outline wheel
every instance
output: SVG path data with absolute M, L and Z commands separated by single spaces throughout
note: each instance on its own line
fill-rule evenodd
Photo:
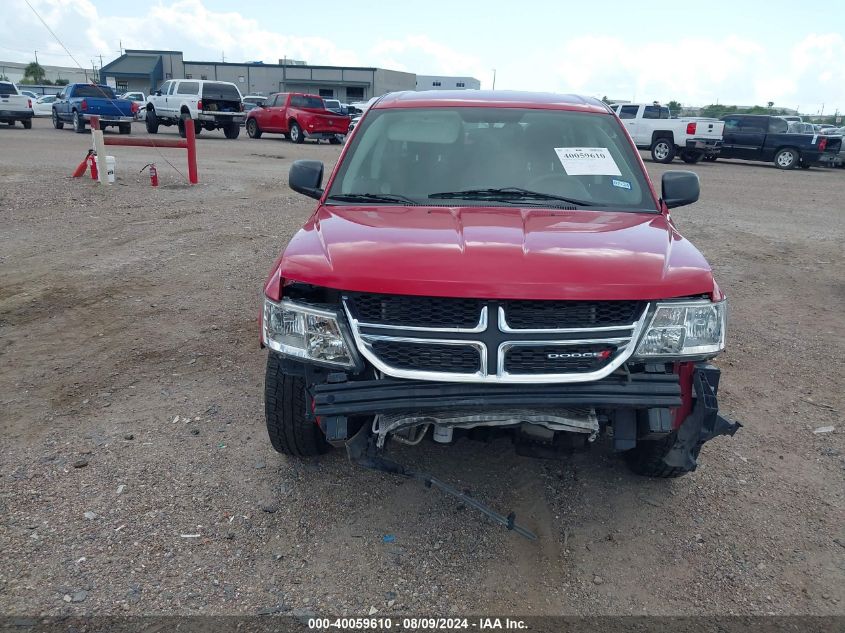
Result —
M 691 151 L 683 151 L 681 154 L 682 161 L 688 164 L 695 164 L 699 162 L 703 158 L 703 154 L 701 152 Z
M 146 115 L 145 122 L 146 129 L 149 134 L 156 134 L 158 131 L 159 124 L 155 110 L 148 110 Z
M 107 128 L 106 127 L 106 126 L 101 124 L 99 130 L 103 133 L 105 133 Z
M 714 162 L 718 159 L 718 155 L 708 155 L 703 157 L 703 161 L 706 162 Z
M 63 129 L 64 125 L 64 122 L 60 120 L 57 112 L 54 109 L 52 112 L 52 121 L 54 129 Z
M 131 134 L 131 124 L 120 124 L 119 127 L 119 133 L 122 135 L 126 135 Z
M 338 145 L 341 144 L 341 140 L 336 136 L 332 136 L 329 140 L 330 144 L 334 145 Z
M 15 121 L 13 120 L 9 120 L 11 121 L 7 121 L 7 125 L 10 127 L 14 127 L 15 125 Z
M 811 167 L 812 166 L 808 163 L 802 161 L 800 164 L 800 168 L 803 169 L 810 169 Z M 26 128 L 26 123 L 25 126 Z
M 237 123 L 228 123 L 223 128 L 224 134 L 227 139 L 238 139 L 240 132 L 240 125 Z
M 194 121 L 194 127 L 195 135 L 199 135 L 202 131 L 203 127 L 201 122 L 197 120 L 198 121 Z
M 84 121 L 77 111 L 74 111 L 72 116 L 73 128 L 77 133 L 85 133 L 86 129 L 86 125 Z
M 799 156 L 796 150 L 789 148 L 779 150 L 774 158 L 774 162 L 777 168 L 785 170 L 794 169 L 797 165 L 799 161 Z
M 663 461 L 664 457 L 674 445 L 677 433 L 673 432 L 663 438 L 656 440 L 646 440 L 638 441 L 636 447 L 625 453 L 625 457 L 629 467 L 634 473 L 645 476 L 659 478 L 675 478 L 685 475 L 688 471 L 678 468 L 669 466 Z M 693 451 L 696 458 L 700 450 L 700 446 Z
M 265 416 L 268 433 L 273 448 L 280 453 L 300 457 L 316 456 L 328 452 L 331 448 L 315 421 L 306 419 L 305 415 L 307 405 L 305 385 L 303 377 L 287 375 L 283 372 L 280 357 L 270 351 L 268 358 L 265 379 Z
M 655 140 L 651 148 L 651 153 L 653 161 L 660 163 L 671 163 L 674 158 L 676 153 L 674 144 L 672 140 L 666 137 L 662 137 Z
M 290 127 L 289 135 L 291 142 L 298 144 L 302 144 L 304 141 L 304 136 L 300 127 L 297 122 L 293 122 Z
M 26 120 L 22 121 L 22 124 L 25 129 L 31 129 L 32 127 L 32 122 L 31 118 Z
M 257 123 L 255 119 L 249 119 L 246 124 L 247 135 L 251 138 L 258 139 L 262 137 L 262 132 L 259 128 Z
M 178 133 L 181 138 L 186 138 L 185 114 L 183 114 L 178 121 Z

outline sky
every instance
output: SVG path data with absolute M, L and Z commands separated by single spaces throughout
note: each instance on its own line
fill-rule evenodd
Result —
M 173 0 L 122 1 L 106 0 L 29 0 L 81 66 L 114 60 L 121 48 L 182 50 L 186 60 L 262 61 L 273 64 L 285 56 L 315 64 L 375 66 L 416 73 L 475 76 L 486 90 L 491 88 L 495 69 L 495 88 L 575 93 L 638 101 L 678 101 L 686 105 L 727 104 L 764 105 L 769 101 L 810 114 L 845 112 L 845 1 L 803 7 L 792 1 L 711 0 L 706 3 L 650 2 L 541 0 L 518 2 L 459 0 L 394 1 L 282 0 Z M 76 66 L 24 0 L 3 0 L 4 18 L 0 24 L 0 60 L 30 62 L 37 49 L 41 64 Z

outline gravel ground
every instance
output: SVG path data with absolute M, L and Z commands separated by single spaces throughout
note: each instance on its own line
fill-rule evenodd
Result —
M 719 438 L 704 447 L 700 470 L 677 481 L 655 481 L 634 477 L 604 444 L 562 462 L 519 458 L 507 441 L 399 449 L 396 457 L 450 481 L 505 511 L 512 509 L 541 539 L 529 543 L 433 490 L 350 465 L 339 450 L 317 461 L 294 461 L 272 452 L 264 430 L 262 392 L 265 353 L 259 349 L 257 327 L 261 285 L 272 261 L 313 207 L 313 201 L 290 192 L 285 183 L 290 160 L 306 157 L 335 163 L 340 149 L 329 145 L 295 146 L 278 138 L 225 140 L 220 132 L 203 133 L 199 141 L 200 185 L 190 188 L 165 159 L 185 173 L 182 151 L 114 147 L 119 181 L 109 188 L 68 178 L 90 139 L 39 119 L 31 130 L 0 128 L 0 547 L 0 612 L 11 614 L 115 614 L 210 613 L 425 614 L 844 614 L 845 600 L 843 325 L 845 274 L 842 252 L 845 172 L 818 169 L 781 172 L 767 165 L 723 161 L 694 166 L 703 183 L 702 202 L 673 213 L 678 228 L 706 254 L 731 301 L 729 349 L 722 357 L 721 409 L 746 425 L 734 438 Z M 141 167 L 155 160 L 163 186 L 152 190 Z M 655 181 L 666 168 L 647 163 Z

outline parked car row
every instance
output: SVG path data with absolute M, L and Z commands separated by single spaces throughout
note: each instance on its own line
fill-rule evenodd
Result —
M 650 150 L 654 162 L 671 163 L 677 155 L 686 163 L 695 163 L 701 160 L 712 162 L 720 158 L 773 162 L 779 169 L 808 168 L 815 164 L 836 164 L 842 150 L 842 129 L 834 126 L 805 123 L 798 117 L 740 114 L 725 115 L 720 120 L 699 117 L 671 118 L 670 109 L 655 102 L 650 104 L 616 104 L 611 107 L 625 126 L 638 148 Z

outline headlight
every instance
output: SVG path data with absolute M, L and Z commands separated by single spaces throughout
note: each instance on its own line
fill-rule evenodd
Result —
M 699 301 L 658 303 L 651 319 L 642 336 L 636 353 L 637 357 L 713 356 L 724 350 L 725 344 L 727 301 L 716 303 Z
M 262 323 L 264 344 L 269 348 L 286 355 L 318 363 L 350 368 L 355 365 L 351 349 L 340 325 L 337 313 L 330 311 L 294 303 L 287 300 L 277 303 L 265 298 Z

